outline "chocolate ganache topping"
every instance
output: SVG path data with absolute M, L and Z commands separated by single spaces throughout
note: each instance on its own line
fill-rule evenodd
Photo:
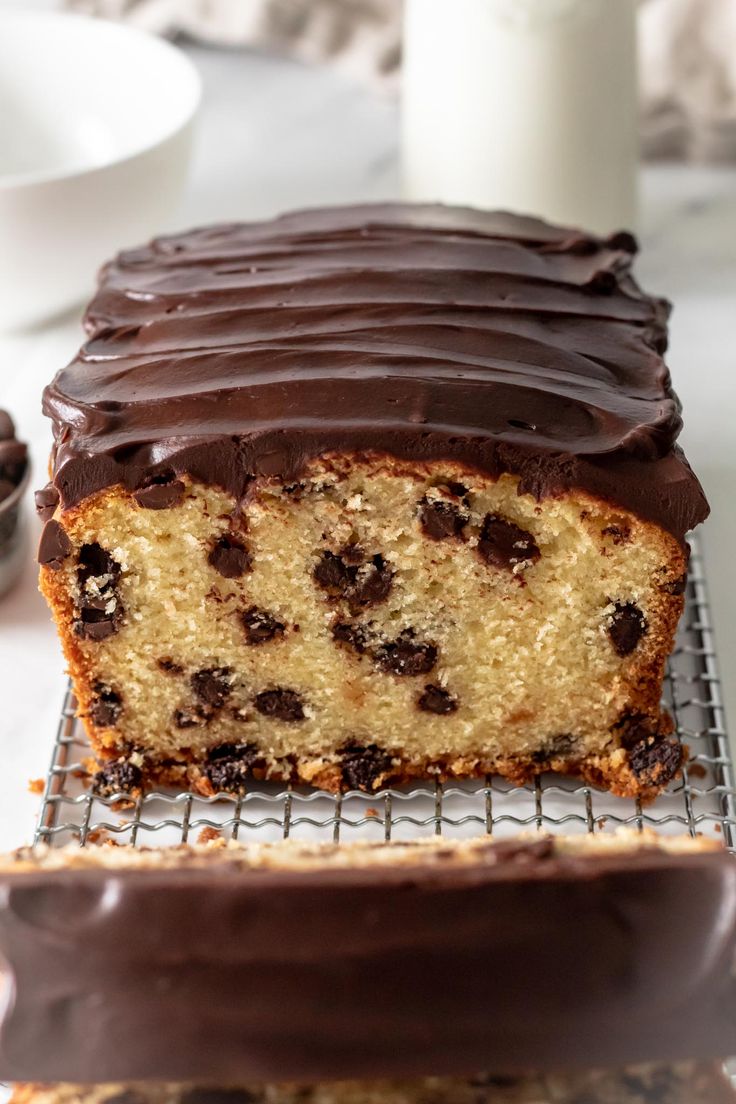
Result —
M 580 487 L 660 524 L 679 538 L 708 514 L 704 494 L 675 442 L 681 427 L 680 408 L 664 360 L 669 304 L 642 292 L 630 274 L 636 241 L 626 232 L 603 239 L 524 217 L 456 208 L 394 204 L 305 211 L 261 223 L 216 226 L 156 240 L 147 247 L 122 253 L 105 267 L 85 320 L 90 340 L 46 390 L 44 406 L 55 426 L 54 483 L 66 508 L 103 488 L 119 484 L 133 490 L 185 473 L 242 495 L 255 475 L 293 479 L 314 456 L 334 451 L 385 453 L 399 458 L 455 460 L 494 476 L 507 471 L 520 475 L 520 490 L 540 498 Z

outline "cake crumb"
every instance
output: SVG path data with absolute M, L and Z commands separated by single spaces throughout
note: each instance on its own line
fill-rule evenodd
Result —
M 28 791 L 33 794 L 38 795 L 42 795 L 45 788 L 45 780 L 42 778 L 37 778 L 28 780 Z
M 206 844 L 222 838 L 220 830 L 217 829 L 211 826 L 206 826 L 200 831 L 198 838 L 198 844 Z

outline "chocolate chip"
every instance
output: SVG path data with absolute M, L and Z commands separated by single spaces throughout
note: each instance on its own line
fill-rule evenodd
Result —
M 364 746 L 353 744 L 348 744 L 341 749 L 341 770 L 343 783 L 348 789 L 357 790 L 372 791 L 381 777 L 389 771 L 392 765 L 392 757 L 375 744 Z
M 186 489 L 185 484 L 179 480 L 172 480 L 167 482 L 160 483 L 154 482 L 134 492 L 133 497 L 140 507 L 153 510 L 163 510 L 178 505 L 183 499 Z
M 122 711 L 122 697 L 110 687 L 98 681 L 94 686 L 95 697 L 92 702 L 89 713 L 89 717 L 96 726 L 103 727 L 111 727 L 116 724 Z
M 208 562 L 221 576 L 231 579 L 238 578 L 251 570 L 252 558 L 242 541 L 233 536 L 223 536 L 217 540 L 208 557 Z
M 641 610 L 635 604 L 630 602 L 623 603 L 615 602 L 614 611 L 609 621 L 608 632 L 616 652 L 621 658 L 630 654 L 637 646 L 641 638 L 647 632 L 647 622 Z
M 629 754 L 629 765 L 634 774 L 643 781 L 651 785 L 664 785 L 676 775 L 683 762 L 683 749 L 676 739 L 653 736 L 648 736 L 633 747 Z
M 388 596 L 392 587 L 393 573 L 381 555 L 375 555 L 370 562 L 357 567 L 353 584 L 345 591 L 345 598 L 352 607 L 361 607 L 372 606 L 384 601 Z
M 254 703 L 258 712 L 265 716 L 275 719 L 288 722 L 295 722 L 305 719 L 302 697 L 295 691 L 283 688 L 276 688 L 271 690 L 263 691 L 255 696 Z
M 107 616 L 107 607 L 109 600 L 109 595 L 101 593 L 96 595 L 91 595 L 85 600 L 83 612 L 99 615 L 99 617 L 90 617 L 90 620 L 98 620 Z
M 631 532 L 630 527 L 611 524 L 602 529 L 602 535 L 609 537 L 616 546 L 626 543 L 631 539 Z
M 116 632 L 122 619 L 124 611 L 116 591 L 116 584 L 121 572 L 121 567 L 107 551 L 96 542 L 82 546 L 78 557 L 77 580 L 80 592 L 78 617 L 73 626 L 77 635 L 96 641 L 104 640 Z
M 180 729 L 185 729 L 206 726 L 212 718 L 213 714 L 213 710 L 206 706 L 193 706 L 195 707 L 179 709 L 174 712 L 173 720 L 176 727 Z
M 258 751 L 254 744 L 224 744 L 209 751 L 203 770 L 215 790 L 222 792 L 239 792 L 252 776 L 252 769 L 258 758 Z
M 335 596 L 341 596 L 352 581 L 349 567 L 342 558 L 329 551 L 324 551 L 313 572 L 313 578 L 321 588 L 331 593 Z
M 366 631 L 363 626 L 344 622 L 338 622 L 333 626 L 332 631 L 333 639 L 338 642 L 345 644 L 360 654 L 362 654 L 367 650 L 368 644 L 368 639 Z
M 65 530 L 58 521 L 51 519 L 44 526 L 38 550 L 38 563 L 54 570 L 60 570 L 64 560 L 73 552 L 73 545 Z
M 413 629 L 406 629 L 395 641 L 382 644 L 376 651 L 374 657 L 376 663 L 381 670 L 400 676 L 415 676 L 429 672 L 434 666 L 437 660 L 438 650 L 435 644 L 415 641 Z
M 447 690 L 440 686 L 432 684 L 428 684 L 421 695 L 417 700 L 418 707 L 423 711 L 438 715 L 446 715 L 455 712 L 458 708 L 458 701 Z
M 177 663 L 170 657 L 161 657 L 156 662 L 158 668 L 163 672 L 178 675 L 183 673 L 184 669 L 181 665 Z
M 498 568 L 511 569 L 522 562 L 536 562 L 540 557 L 540 551 L 531 534 L 513 523 L 497 515 L 489 513 L 485 517 L 478 544 L 478 552 L 486 562 Z
M 676 579 L 664 584 L 662 584 L 661 589 L 665 592 L 673 596 L 677 596 L 681 595 L 686 591 L 688 578 L 686 571 L 683 575 Z
M 107 765 L 95 773 L 92 779 L 91 787 L 94 794 L 101 797 L 109 797 L 119 793 L 129 794 L 140 787 L 142 778 L 141 770 L 133 764 L 124 760 L 119 760 Z
M 83 588 L 89 579 L 103 579 L 116 581 L 120 574 L 121 570 L 120 566 L 109 553 L 96 542 L 82 545 L 78 559 L 77 577 L 80 588 Z
M 206 706 L 216 709 L 220 709 L 231 692 L 231 669 L 227 667 L 214 667 L 197 671 L 191 676 L 190 683 L 192 689 L 197 698 Z
M 367 561 L 361 547 L 353 544 L 337 555 L 329 551 L 324 551 L 313 572 L 314 581 L 333 598 L 344 598 L 353 609 L 375 605 L 385 600 L 391 590 L 393 573 L 381 555 L 377 554 Z
M 248 645 L 256 645 L 270 641 L 277 637 L 283 637 L 285 630 L 285 625 L 279 621 L 268 612 L 253 606 L 240 615 Z
M 50 483 L 43 488 L 35 492 L 34 497 L 36 511 L 39 517 L 43 522 L 47 522 L 53 515 L 60 501 L 60 496 L 58 491 L 54 485 Z
M 454 503 L 439 499 L 429 500 L 425 498 L 420 503 L 419 518 L 423 533 L 435 541 L 454 537 L 460 537 L 469 520 L 469 515 L 463 511 Z
M 96 642 L 100 642 L 115 634 L 117 627 L 113 620 L 97 611 L 91 610 L 82 610 L 80 618 L 74 621 L 74 631 L 76 635 Z

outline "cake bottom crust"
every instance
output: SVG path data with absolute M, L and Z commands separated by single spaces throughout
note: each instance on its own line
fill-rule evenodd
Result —
M 652 764 L 645 776 L 632 770 L 629 753 L 623 749 L 613 749 L 610 754 L 578 758 L 553 757 L 546 760 L 534 755 L 487 760 L 455 756 L 437 760 L 391 758 L 390 762 L 381 762 L 376 773 L 374 757 L 369 752 L 362 769 L 360 759 L 349 766 L 294 756 L 248 766 L 247 780 L 238 785 L 217 786 L 213 784 L 211 765 L 196 760 L 175 762 L 146 758 L 141 767 L 135 767 L 135 784 L 124 785 L 126 760 L 100 758 L 87 760 L 94 791 L 101 796 L 113 796 L 122 792 L 134 797 L 154 788 L 185 788 L 204 797 L 211 797 L 220 792 L 245 792 L 251 782 L 276 782 L 307 785 L 334 794 L 355 791 L 375 793 L 390 786 L 407 785 L 424 779 L 442 783 L 457 780 L 484 779 L 496 774 L 519 786 L 533 782 L 544 771 L 576 777 L 583 784 L 599 787 L 619 797 L 639 799 L 645 804 L 654 800 L 673 777 L 672 758 L 677 759 L 677 772 L 687 757 L 687 750 L 665 735 L 672 726 L 669 716 L 662 717 L 663 733 L 651 738 L 648 745 L 652 751 Z
M 683 1063 L 673 1066 L 639 1066 L 617 1071 L 604 1071 L 511 1078 L 485 1074 L 469 1079 L 429 1078 L 404 1082 L 364 1081 L 325 1083 L 308 1086 L 285 1085 L 245 1086 L 199 1086 L 184 1084 L 137 1083 L 88 1086 L 62 1083 L 55 1085 L 16 1084 L 10 1104 L 736 1104 L 736 1092 L 718 1063 Z

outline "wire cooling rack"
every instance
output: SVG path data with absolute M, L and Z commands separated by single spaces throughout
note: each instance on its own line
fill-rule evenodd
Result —
M 123 810 L 117 802 L 92 796 L 83 761 L 91 753 L 80 724 L 74 718 L 74 696 L 67 690 L 34 841 L 85 844 L 107 838 L 133 845 L 153 846 L 196 841 L 205 828 L 231 839 L 269 841 L 287 837 L 328 840 L 414 838 L 435 834 L 466 837 L 483 833 L 506 836 L 535 829 L 555 833 L 609 832 L 620 826 L 653 827 L 661 832 L 718 835 L 736 852 L 736 787 L 725 726 L 701 555 L 694 544 L 686 596 L 686 610 L 667 672 L 665 700 L 675 719 L 678 736 L 690 749 L 689 761 L 681 779 L 651 805 L 614 797 L 573 780 L 547 774 L 520 788 L 495 777 L 465 783 L 417 785 L 385 789 L 374 794 L 351 792 L 334 795 L 299 787 L 254 782 L 244 794 L 203 798 L 187 792 L 150 792 Z

